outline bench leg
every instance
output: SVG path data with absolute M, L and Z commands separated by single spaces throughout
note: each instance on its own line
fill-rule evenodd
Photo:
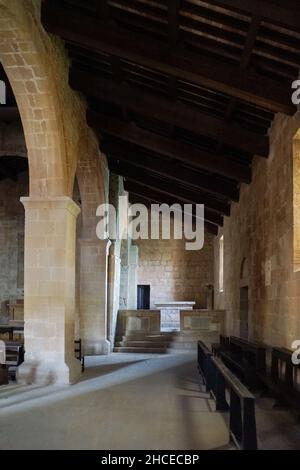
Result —
M 226 388 L 225 384 L 225 380 L 222 374 L 217 370 L 216 373 L 216 410 L 219 411 L 227 411 L 229 407 L 226 401 L 226 397 L 225 392 Z
M 241 406 L 241 402 L 239 396 L 235 393 L 233 389 L 231 389 L 230 394 L 230 431 L 238 443 L 242 443 L 242 421 Z
M 255 407 L 255 403 L 253 399 L 246 398 L 244 399 L 243 422 L 243 450 L 257 450 L 257 435 L 256 430 Z

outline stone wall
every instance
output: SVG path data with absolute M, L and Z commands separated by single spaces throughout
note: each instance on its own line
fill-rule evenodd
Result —
M 269 344 L 290 347 L 293 340 L 300 338 L 300 272 L 294 272 L 294 235 L 299 229 L 297 218 L 298 198 L 298 191 L 300 175 L 297 160 L 294 160 L 294 176 L 293 172 L 293 138 L 300 126 L 300 116 L 298 112 L 293 118 L 277 115 L 270 130 L 270 154 L 268 159 L 256 157 L 253 162 L 253 173 L 251 185 L 242 184 L 239 203 L 232 203 L 231 218 L 225 218 L 224 228 L 218 236 L 224 235 L 224 293 L 218 292 L 219 258 L 219 236 L 215 241 L 215 308 L 226 308 L 226 328 L 228 334 L 240 334 L 240 288 L 248 285 L 249 311 L 249 338 L 263 341 Z
M 154 308 L 155 302 L 172 301 L 196 301 L 196 307 L 201 308 L 206 308 L 206 289 L 205 284 L 213 284 L 213 236 L 206 232 L 205 234 L 204 247 L 198 251 L 189 251 L 185 250 L 185 240 L 138 240 L 135 242 L 138 247 L 139 257 L 137 273 L 137 284 L 150 284 L 150 308 Z
M 23 298 L 24 290 L 24 208 L 20 201 L 20 196 L 28 196 L 28 172 L 19 175 L 17 182 L 6 179 L 0 181 L 0 307 L 0 320 L 5 321 L 6 317 L 6 311 L 5 302 Z

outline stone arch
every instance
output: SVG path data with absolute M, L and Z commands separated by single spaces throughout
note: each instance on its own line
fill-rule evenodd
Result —
M 82 231 L 81 236 L 84 238 L 92 238 L 96 236 L 96 210 L 99 205 L 107 202 L 105 170 L 106 162 L 105 156 L 100 151 L 98 142 L 92 130 L 87 127 L 82 130 L 80 138 L 80 146 L 79 151 L 80 157 L 77 165 L 76 176 L 81 198 L 82 222 Z
M 72 195 L 82 133 L 87 129 L 86 118 L 86 105 L 81 96 L 70 88 L 68 83 L 70 62 L 62 40 L 45 32 L 40 20 L 41 0 L 0 0 L 0 60 L 9 81 L 17 103 L 23 127 L 28 157 L 30 181 L 30 195 L 21 199 L 25 209 L 25 256 L 24 313 L 25 327 L 24 331 L 26 352 L 25 361 L 18 369 L 18 380 L 22 383 L 72 383 L 78 378 L 81 369 L 80 364 L 74 357 L 75 276 L 76 220 L 81 208 L 72 201 Z M 51 316 L 46 315 L 51 311 Z
M 40 1 L 30 0 L 25 0 L 21 2 L 17 0 L 0 0 L 0 60 L 13 90 L 16 99 L 22 122 L 28 154 L 30 173 L 30 196 L 71 196 L 76 166 L 77 155 L 76 148 L 78 142 L 70 135 L 81 120 L 81 125 L 85 124 L 84 105 L 77 95 L 69 88 L 68 81 L 69 62 L 65 53 L 62 41 L 48 35 L 41 26 L 40 19 Z M 82 118 L 77 119 L 80 113 Z
M 110 350 L 110 345 L 107 336 L 107 289 L 108 267 L 108 256 L 109 240 L 99 240 L 96 235 L 96 225 L 98 221 L 96 217 L 96 210 L 99 205 L 107 201 L 106 174 L 106 159 L 100 151 L 98 142 L 92 130 L 87 127 L 81 130 L 79 151 L 80 155 L 77 166 L 76 179 L 80 195 L 81 217 L 81 225 L 78 231 L 77 242 L 77 306 L 79 329 L 78 333 L 82 340 L 84 354 L 107 354 Z

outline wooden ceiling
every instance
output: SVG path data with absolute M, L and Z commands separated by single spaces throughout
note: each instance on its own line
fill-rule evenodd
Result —
M 102 0 L 44 0 L 42 7 L 42 22 L 46 30 L 64 39 L 71 58 L 70 85 L 85 95 L 89 104 L 87 119 L 101 140 L 101 148 L 106 152 L 111 170 L 125 177 L 125 185 L 133 199 L 163 202 L 205 202 L 207 226 L 214 234 L 223 222 L 223 215 L 230 215 L 230 201 L 238 201 L 240 182 L 251 183 L 251 165 L 254 154 L 267 159 L 269 151 L 269 141 L 267 133 L 276 112 L 292 115 L 296 110 L 291 101 L 291 82 L 298 77 L 300 61 L 300 2 L 295 0 Z

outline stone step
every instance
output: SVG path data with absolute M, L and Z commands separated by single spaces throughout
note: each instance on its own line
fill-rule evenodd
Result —
M 145 336 L 139 335 L 141 336 L 124 336 L 121 338 L 116 338 L 116 342 L 120 342 L 137 341 L 144 341 L 158 343 L 167 343 L 173 341 L 173 338 L 166 337 L 162 336 L 153 336 L 143 335 Z
M 114 347 L 114 352 L 135 353 L 153 353 L 162 354 L 166 353 L 166 348 L 154 348 L 146 347 L 148 348 L 138 347 Z
M 192 343 L 196 343 L 199 341 L 203 341 L 210 340 L 211 338 L 210 336 L 206 336 L 202 335 L 203 336 L 191 337 L 186 337 L 182 336 L 174 338 L 172 342 L 171 340 L 170 342 L 175 343 L 182 343 L 180 342 L 188 343 L 188 342 Z
M 179 342 L 175 343 L 171 343 L 168 347 L 168 350 L 172 351 L 173 350 L 197 350 L 197 342 Z
M 144 340 L 138 341 L 127 340 L 125 341 L 116 342 L 115 345 L 117 347 L 134 347 L 153 348 L 157 348 L 168 347 L 170 344 L 170 342 L 157 342 Z
M 150 334 L 143 332 L 132 332 L 132 331 L 125 335 L 116 337 L 115 346 L 114 351 L 119 352 L 150 353 L 152 352 L 157 353 L 188 351 L 196 351 L 198 341 L 201 340 L 210 343 L 218 341 L 218 333 L 205 330 L 192 330 L 194 331 L 174 332 L 153 332 Z
M 133 340 L 141 338 L 145 338 L 162 339 L 168 339 L 173 337 L 175 333 L 170 334 L 170 333 L 159 332 L 155 333 L 137 332 L 130 332 L 125 335 L 122 336 L 118 335 L 115 337 L 116 341 L 120 341 L 124 339 L 131 339 Z

